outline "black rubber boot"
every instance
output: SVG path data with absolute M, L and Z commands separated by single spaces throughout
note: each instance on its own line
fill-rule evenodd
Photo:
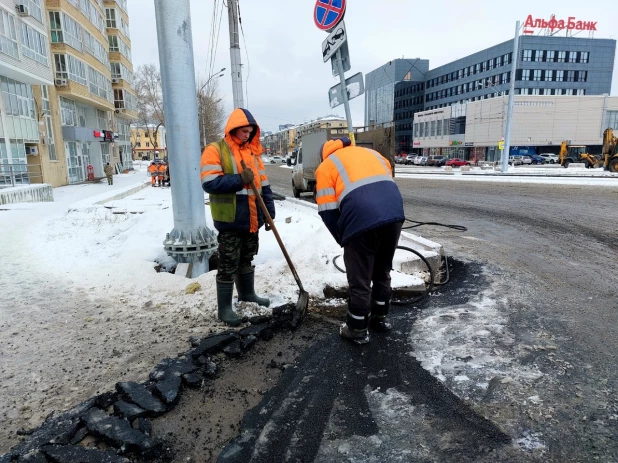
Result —
M 340 335 L 345 339 L 361 345 L 369 343 L 370 339 L 368 330 L 369 320 L 369 315 L 354 315 L 349 309 L 346 321 L 340 328 Z M 356 313 L 363 313 L 364 311 L 353 310 Z
M 270 300 L 267 298 L 260 297 L 255 294 L 254 287 L 254 278 L 255 274 L 254 267 L 250 267 L 245 269 L 239 269 L 235 279 L 236 286 L 238 294 L 238 300 L 243 301 L 256 303 L 261 306 L 266 307 L 270 306 Z
M 370 319 L 369 326 L 372 331 L 379 332 L 387 332 L 392 329 L 392 325 L 385 320 L 389 312 L 391 303 L 390 304 L 390 300 L 385 302 L 377 301 L 372 301 L 371 310 L 371 314 Z
M 219 319 L 228 325 L 233 326 L 238 326 L 242 320 L 234 311 L 232 306 L 234 283 L 232 282 L 225 282 L 217 280 L 216 284 L 217 290 L 218 316 Z

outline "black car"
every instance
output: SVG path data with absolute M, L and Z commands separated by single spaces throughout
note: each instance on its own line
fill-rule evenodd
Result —
M 447 159 L 445 156 L 438 155 L 436 156 L 429 156 L 427 163 L 428 166 L 434 166 L 439 167 L 444 166 Z

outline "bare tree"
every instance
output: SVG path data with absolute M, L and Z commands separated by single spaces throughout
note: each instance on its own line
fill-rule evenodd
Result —
M 224 110 L 218 87 L 216 80 L 206 81 L 206 79 L 198 78 L 196 85 L 198 110 L 198 118 L 200 138 L 200 143 L 203 145 L 216 141 L 222 137 L 222 131 L 225 117 Z
M 137 104 L 138 120 L 133 124 L 145 128 L 145 135 L 150 141 L 154 149 L 158 148 L 157 140 L 160 127 L 165 125 L 165 118 L 163 108 L 163 101 L 161 81 L 161 76 L 158 68 L 152 64 L 139 66 L 135 74 L 135 85 Z
M 135 83 L 137 98 L 137 105 L 138 119 L 133 125 L 145 128 L 145 135 L 156 149 L 159 128 L 165 125 L 165 118 L 163 108 L 163 101 L 161 81 L 161 75 L 158 68 L 152 64 L 139 66 L 135 74 Z M 223 106 L 216 81 L 212 80 L 198 79 L 196 85 L 196 96 L 197 100 L 200 143 L 207 143 L 215 141 L 221 137 L 224 119 Z

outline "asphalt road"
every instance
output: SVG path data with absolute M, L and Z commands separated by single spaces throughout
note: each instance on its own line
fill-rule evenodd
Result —
M 454 261 L 452 280 L 442 291 L 442 297 L 429 300 L 421 306 L 400 309 L 393 314 L 399 329 L 385 337 L 375 337 L 369 349 L 361 350 L 340 342 L 335 335 L 322 341 L 300 357 L 294 369 L 286 370 L 279 384 L 243 420 L 240 437 L 225 448 L 219 461 L 487 461 L 618 462 L 618 371 L 615 364 L 618 351 L 617 253 L 616 239 L 618 186 L 610 187 L 464 182 L 454 179 L 397 179 L 409 220 L 464 225 L 469 229 L 463 233 L 430 225 L 412 231 L 441 244 Z M 506 376 L 496 376 L 482 394 L 449 381 L 439 382 L 405 353 L 409 332 L 420 309 L 426 313 L 464 305 L 490 288 L 497 297 L 496 310 L 505 318 L 508 334 L 493 335 L 493 341 L 514 359 L 507 367 Z M 291 171 L 277 166 L 266 167 L 275 192 L 291 195 Z M 527 369 L 539 373 L 517 386 L 509 386 L 508 370 Z M 459 322 L 463 333 L 468 322 L 465 318 Z

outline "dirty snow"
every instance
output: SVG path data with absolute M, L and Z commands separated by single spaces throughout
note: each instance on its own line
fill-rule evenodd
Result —
M 171 189 L 152 188 L 144 170 L 147 164 L 137 162 L 135 172 L 115 176 L 113 187 L 103 183 L 75 185 L 54 189 L 54 203 L 7 204 L 0 213 L 0 248 L 0 286 L 4 289 L 0 309 L 0 443 L 0 455 L 18 442 L 17 431 L 38 426 L 51 411 L 66 409 L 91 396 L 114 388 L 115 382 L 123 380 L 144 380 L 150 370 L 159 360 L 187 349 L 189 336 L 203 336 L 226 328 L 216 318 L 215 271 L 192 280 L 155 270 L 156 263 L 171 264 L 162 247 L 165 236 L 173 227 Z M 315 209 L 287 201 L 277 202 L 277 226 L 306 289 L 312 296 L 322 297 L 325 283 L 345 285 L 345 276 L 332 266 L 333 257 L 342 252 L 322 223 Z M 297 299 L 298 289 L 272 233 L 262 231 L 256 265 L 256 289 L 277 305 Z M 237 311 L 243 315 L 269 313 L 253 303 L 237 303 Z M 419 275 L 395 275 L 396 282 L 405 285 L 419 284 Z M 201 290 L 187 296 L 184 289 L 192 282 L 200 283 Z M 208 226 L 213 225 L 206 205 Z M 120 198 L 126 194 L 143 187 L 139 192 Z

